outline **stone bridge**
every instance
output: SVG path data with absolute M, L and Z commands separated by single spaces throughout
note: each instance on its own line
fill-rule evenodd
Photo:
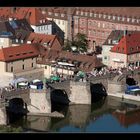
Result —
M 105 88 L 108 94 L 109 93 L 124 93 L 126 88 L 126 80 L 127 76 L 131 75 L 136 81 L 140 82 L 140 70 L 138 70 L 134 72 L 131 71 L 125 72 L 122 74 L 116 75 L 118 74 L 110 74 L 98 77 L 93 77 L 95 76 L 90 77 L 86 82 L 82 82 L 78 81 L 79 82 L 73 81 L 67 81 L 59 83 L 50 84 L 50 93 L 55 90 L 57 89 L 65 91 L 65 92 L 68 96 L 69 99 L 71 103 L 76 104 L 91 104 L 91 93 L 90 89 L 91 83 L 94 84 L 102 84 Z
M 22 99 L 23 103 L 23 108 L 27 110 L 28 112 L 33 113 L 51 113 L 51 107 L 50 94 L 50 90 L 46 91 L 46 89 L 41 90 L 25 89 L 15 89 L 17 90 L 13 90 L 7 91 L 5 90 L 0 93 L 0 124 L 7 124 L 8 122 L 8 120 L 6 108 L 10 106 L 9 102 L 13 99 L 19 100 L 17 99 Z

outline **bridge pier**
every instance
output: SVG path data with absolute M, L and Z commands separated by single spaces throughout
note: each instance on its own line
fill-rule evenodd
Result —
M 69 95 L 69 99 L 72 105 L 73 104 L 91 104 L 91 95 L 90 86 L 89 84 L 91 83 L 85 82 L 78 82 L 70 81 L 70 86 L 71 94 Z
M 7 125 L 8 121 L 8 117 L 6 112 L 6 108 L 5 107 L 1 107 L 3 108 L 0 108 L 0 125 Z
M 30 89 L 30 96 L 31 102 L 27 107 L 29 112 L 32 113 L 51 113 L 51 104 L 50 95 L 50 91 L 48 90 L 49 91 L 43 90 L 38 91 L 40 90 L 34 90 Z

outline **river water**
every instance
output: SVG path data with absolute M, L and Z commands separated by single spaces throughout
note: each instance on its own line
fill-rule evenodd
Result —
M 43 117 L 31 116 L 23 117 L 15 122 L 9 124 L 13 127 L 21 127 L 23 128 L 25 132 L 56 132 L 60 133 L 69 132 L 75 133 L 76 132 L 87 132 L 91 133 L 104 132 L 140 132 L 140 110 L 135 108 L 139 108 L 140 104 L 140 103 L 126 101 L 116 98 L 110 97 L 108 97 L 104 100 L 102 100 L 92 104 L 93 105 L 80 105 L 60 106 L 56 106 L 54 110 L 58 111 L 64 114 L 66 116 L 63 118 Z

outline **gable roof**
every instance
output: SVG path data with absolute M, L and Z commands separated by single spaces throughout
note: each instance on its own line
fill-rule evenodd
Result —
M 33 30 L 30 25 L 27 21 L 26 19 L 21 19 L 19 20 L 15 20 L 0 22 L 0 35 L 3 36 L 1 35 L 12 34 L 10 35 L 14 37 L 13 38 L 21 39 L 25 39 L 30 33 L 31 32 L 33 32 Z
M 112 41 L 116 41 L 119 42 L 122 37 L 126 35 L 124 34 L 131 34 L 140 33 L 140 31 L 136 31 L 124 30 L 113 30 L 105 41 L 103 45 L 115 45 L 115 42 Z M 110 44 L 109 42 L 110 39 Z
M 37 33 L 30 33 L 29 38 L 28 37 L 27 41 L 31 41 L 33 43 L 40 43 L 41 44 L 48 43 L 51 48 L 52 44 L 56 37 L 56 35 L 49 35 Z
M 6 48 L 1 48 L 0 51 L 0 61 L 8 62 L 9 61 L 13 61 L 17 60 L 24 59 L 32 57 L 35 57 L 39 55 L 39 51 L 37 47 L 35 45 L 31 44 L 23 44 L 25 45 L 18 46 L 12 47 L 14 46 Z
M 119 43 L 120 44 L 115 45 L 112 49 L 111 47 L 111 52 L 113 52 L 125 54 L 129 55 L 132 54 L 136 53 L 140 53 L 140 33 L 137 33 L 133 34 L 128 34 L 121 39 Z
M 31 25 L 36 25 L 40 23 L 40 20 L 46 19 L 46 18 L 42 13 L 42 11 L 38 8 L 32 7 L 24 8 L 26 7 L 22 7 L 18 9 L 14 16 L 15 17 L 18 19 L 26 18 L 29 22 Z

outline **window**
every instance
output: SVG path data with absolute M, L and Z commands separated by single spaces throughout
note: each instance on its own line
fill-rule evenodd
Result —
M 3 43 L 4 41 L 3 37 L 2 39 L 1 37 L 0 42 Z
M 90 17 L 92 17 L 93 13 L 90 13 Z
M 76 11 L 76 15 L 80 14 L 79 13 L 79 11 Z
M 132 23 L 136 22 L 135 21 L 135 19 L 132 19 Z
M 130 18 L 127 18 L 127 22 L 131 21 L 130 20 Z
M 65 22 L 64 21 L 63 19 L 63 26 Z
M 24 65 L 23 63 L 22 68 L 24 71 Z
M 83 15 L 83 11 L 81 11 L 81 15 Z
M 33 64 L 32 62 L 32 66 L 33 68 Z
M 113 16 L 113 20 L 117 19 L 116 18 L 116 16 Z
M 99 14 L 99 18 L 101 18 L 102 14 Z
M 108 19 L 112 18 L 110 17 L 112 16 L 108 15 Z
M 102 27 L 105 28 L 105 24 L 103 22 Z
M 58 13 L 55 13 L 55 16 L 58 16 Z
M 23 61 L 24 63 L 24 58 Z
M 98 16 L 96 15 L 98 14 L 94 13 L 94 17 Z
M 98 26 L 100 29 L 100 22 L 98 22 Z
M 106 15 L 103 15 L 104 20 L 106 17 Z
M 130 48 L 130 51 L 133 51 L 133 48 Z
M 120 21 L 120 17 L 118 16 L 117 20 L 118 18 L 118 21 Z
M 11 72 L 13 72 L 13 65 L 11 68 Z
M 47 66 L 45 66 L 45 69 L 47 69 Z
M 107 56 L 104 56 L 105 61 L 107 58 Z
M 21 40 L 21 43 L 23 43 L 23 40 Z
M 16 42 L 18 42 L 18 39 L 16 39 Z
M 85 12 L 85 16 L 89 15 L 87 14 L 89 13 Z
M 126 20 L 125 19 L 125 17 L 122 17 L 122 21 Z
M 48 11 L 48 15 L 51 15 L 53 13 L 49 12 Z

